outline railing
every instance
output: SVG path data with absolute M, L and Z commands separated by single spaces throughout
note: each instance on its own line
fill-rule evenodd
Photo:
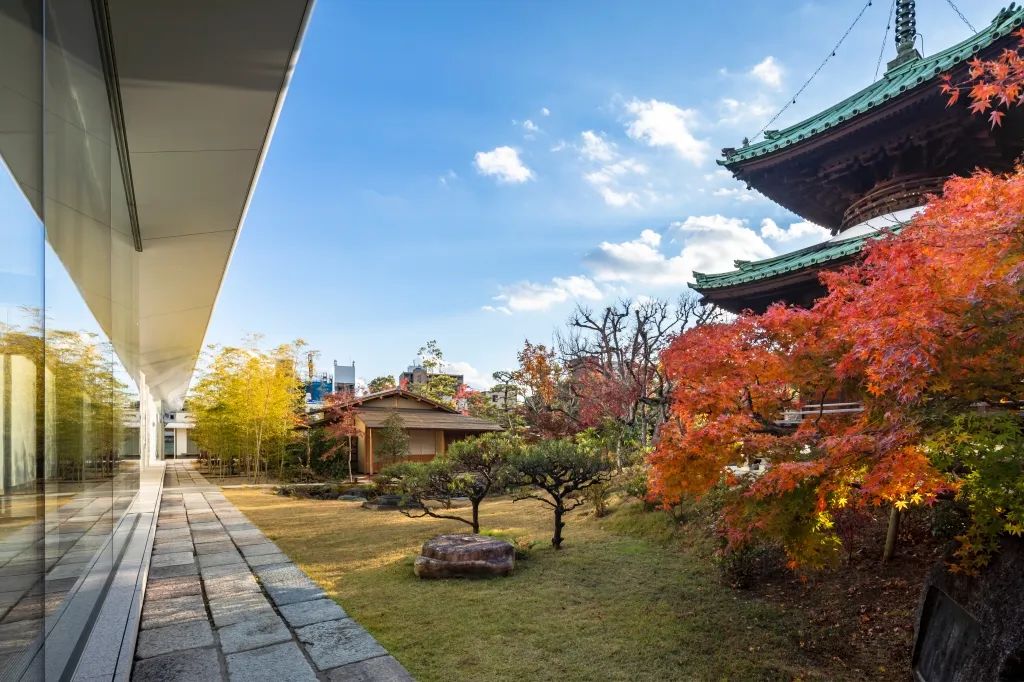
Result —
M 838 402 L 836 403 L 827 403 L 806 405 L 796 410 L 785 411 L 782 418 L 775 423 L 781 426 L 793 426 L 798 425 L 808 418 L 816 418 L 821 415 L 853 414 L 863 412 L 863 405 L 858 402 Z

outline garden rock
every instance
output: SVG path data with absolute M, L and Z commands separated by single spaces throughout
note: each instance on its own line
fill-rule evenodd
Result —
M 486 536 L 458 534 L 437 536 L 424 543 L 421 554 L 415 561 L 414 572 L 419 578 L 468 578 L 502 576 L 510 575 L 514 569 L 515 555 L 514 547 L 510 543 Z

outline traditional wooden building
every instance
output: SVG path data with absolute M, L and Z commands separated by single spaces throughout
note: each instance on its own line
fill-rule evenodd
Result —
M 965 41 L 925 58 L 915 48 L 915 6 L 913 0 L 897 0 L 896 56 L 881 79 L 835 105 L 784 130 L 767 130 L 762 141 L 724 150 L 719 163 L 748 185 L 797 215 L 832 230 L 833 237 L 822 243 L 762 261 L 736 261 L 736 270 L 716 274 L 694 273 L 694 287 L 705 299 L 735 313 L 747 310 L 762 312 L 774 301 L 807 306 L 824 293 L 818 273 L 848 264 L 858 256 L 866 240 L 886 229 L 897 229 L 934 194 L 939 194 L 948 177 L 968 175 L 979 167 L 999 172 L 1010 170 L 1024 151 L 1024 110 L 1014 107 L 1000 126 L 992 129 L 986 117 L 970 114 L 966 103 L 949 107 L 940 87 L 942 74 L 950 73 L 956 82 L 966 77 L 967 63 L 975 57 L 987 60 L 1020 43 L 1015 33 L 1024 23 L 1024 8 L 1011 5 L 999 13 L 992 23 Z
M 388 418 L 397 413 L 409 437 L 409 451 L 406 461 L 431 461 L 435 456 L 443 454 L 452 442 L 486 432 L 501 431 L 502 427 L 491 421 L 462 414 L 451 407 L 400 388 L 396 388 L 353 399 L 350 404 L 358 433 L 353 442 L 355 471 L 369 475 L 379 472 L 382 467 L 381 459 L 375 451 L 375 439 L 379 440 L 380 429 L 387 427 Z

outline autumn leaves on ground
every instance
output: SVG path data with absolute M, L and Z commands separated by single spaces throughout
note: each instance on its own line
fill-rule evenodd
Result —
M 636 503 L 622 502 L 606 517 L 598 520 L 587 506 L 569 516 L 564 548 L 557 553 L 549 547 L 551 512 L 539 503 L 499 497 L 484 502 L 480 517 L 485 531 L 535 543 L 510 578 L 472 581 L 421 581 L 413 576 L 412 561 L 423 541 L 441 532 L 462 532 L 461 524 L 430 519 L 410 519 L 398 513 L 363 510 L 358 503 L 288 498 L 253 489 L 230 489 L 225 494 L 420 680 L 657 680 L 716 679 L 761 680 L 890 678 L 885 672 L 904 666 L 909 632 L 887 632 L 858 651 L 838 651 L 851 633 L 810 621 L 817 607 L 828 610 L 829 606 L 801 583 L 782 579 L 759 591 L 731 590 L 721 584 L 707 536 L 700 529 L 677 525 L 666 512 L 641 512 Z M 910 618 L 904 603 L 883 606 L 903 622 Z

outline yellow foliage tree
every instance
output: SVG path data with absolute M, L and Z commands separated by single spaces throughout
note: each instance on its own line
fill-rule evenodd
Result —
M 303 409 L 303 385 L 298 371 L 300 355 L 305 344 L 300 340 L 263 351 L 254 339 L 244 347 L 211 345 L 207 348 L 208 363 L 200 378 L 191 391 L 187 406 L 196 419 L 195 438 L 200 447 L 225 460 L 236 459 L 247 477 L 255 480 L 266 474 L 272 457 L 276 456 L 279 470 L 283 468 L 287 444 L 291 441 Z

